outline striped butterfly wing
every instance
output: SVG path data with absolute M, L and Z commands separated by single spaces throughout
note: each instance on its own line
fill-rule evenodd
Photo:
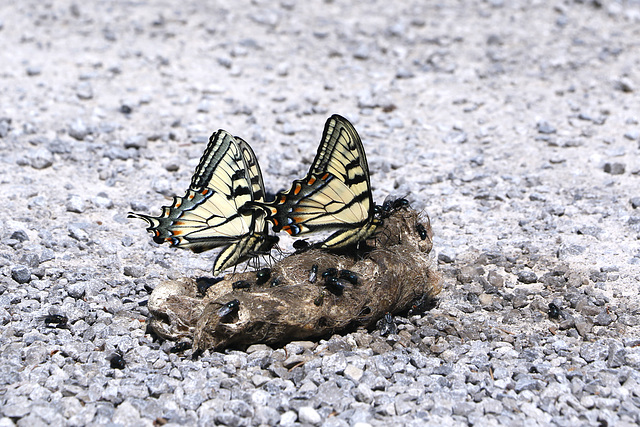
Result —
M 374 218 L 374 206 L 371 193 L 368 167 L 365 152 L 360 138 L 352 124 L 346 119 L 338 115 L 334 115 L 326 122 L 321 143 L 314 161 L 306 178 L 294 181 L 291 189 L 277 195 L 275 201 L 267 205 L 270 210 L 269 220 L 273 222 L 275 231 L 284 230 L 293 236 L 323 229 L 333 229 L 337 230 L 319 246 L 323 248 L 338 248 L 357 243 L 372 235 L 379 221 Z
M 224 248 L 218 256 L 214 264 L 214 274 L 239 263 L 257 255 L 268 253 L 278 241 L 278 237 L 269 235 L 265 211 L 258 209 L 244 210 L 238 214 L 249 221 L 249 228 L 250 232 L 240 237 L 238 241 Z M 263 179 L 256 156 L 248 143 L 236 136 L 235 138 L 241 150 L 246 168 L 247 185 L 251 190 L 251 202 L 263 203 L 265 194 Z M 237 210 L 245 204 L 237 203 Z
M 192 178 L 191 183 L 184 197 L 174 197 L 173 205 L 163 207 L 162 214 L 158 217 L 132 213 L 128 216 L 144 219 L 149 224 L 148 229 L 157 243 L 169 242 L 173 246 L 190 249 L 197 253 L 226 245 L 214 263 L 214 275 L 248 258 L 250 252 L 261 243 L 261 233 L 267 232 L 264 223 L 264 214 L 250 211 L 239 213 L 238 208 L 248 202 L 261 201 L 264 197 L 264 188 L 259 168 L 253 152 L 246 142 L 235 138 L 224 130 L 219 130 L 213 134 Z M 263 228 L 255 229 L 261 220 Z

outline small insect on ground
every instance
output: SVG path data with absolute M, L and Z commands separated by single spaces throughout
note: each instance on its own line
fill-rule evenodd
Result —
M 386 313 L 383 318 L 378 321 L 377 326 L 380 331 L 381 336 L 386 336 L 397 333 L 397 327 L 393 317 L 390 313 Z
M 232 283 L 232 289 L 236 290 L 239 289 L 249 289 L 251 285 L 248 281 L 244 280 L 239 280 L 237 281 Z
M 341 279 L 345 279 L 353 285 L 357 285 L 358 283 L 358 275 L 354 272 L 350 270 L 344 269 L 340 271 L 338 277 Z
M 126 361 L 125 360 L 120 352 L 115 352 L 109 357 L 110 367 L 113 369 L 124 369 L 126 365 Z
M 51 314 L 44 316 L 43 320 L 46 326 L 50 328 L 67 328 L 68 319 L 66 316 L 57 314 Z
M 311 283 L 315 283 L 317 278 L 318 266 L 317 264 L 313 264 L 310 270 L 309 279 L 307 280 Z
M 426 240 L 427 236 L 427 232 L 423 224 L 418 223 L 416 226 L 416 230 L 421 239 L 422 240 Z
M 269 268 L 264 268 L 257 271 L 256 270 L 257 285 L 261 285 L 267 282 L 268 282 L 271 277 L 271 269 Z
M 344 281 L 334 276 L 328 276 L 325 281 L 325 286 L 329 291 L 335 295 L 339 296 L 343 294 L 346 286 Z
M 237 313 L 239 309 L 240 303 L 238 299 L 234 299 L 223 305 L 218 311 L 218 315 L 220 318 L 224 318 L 233 314 Z
M 549 303 L 548 308 L 548 315 L 550 318 L 557 319 L 561 316 L 562 313 L 559 307 L 558 307 L 553 303 Z

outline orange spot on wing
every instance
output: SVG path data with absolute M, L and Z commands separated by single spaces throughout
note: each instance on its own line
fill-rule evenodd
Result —
M 308 181 L 308 183 L 307 181 L 308 185 L 313 185 L 315 183 L 316 179 L 315 177 L 311 177 Z
M 281 229 L 291 235 L 293 235 L 293 231 L 292 231 L 290 226 L 286 225 L 288 226 L 285 226 Z
M 201 193 L 204 197 L 205 196 L 208 194 L 209 191 L 210 190 L 205 188 Z
M 176 202 L 175 207 L 178 208 L 180 207 L 182 203 L 180 202 Z
M 293 192 L 295 196 L 296 195 L 300 192 L 300 191 L 302 187 L 301 186 L 298 182 L 295 187 Z
M 188 197 L 189 200 L 191 200 L 195 197 L 194 196 L 193 194 L 189 194 Z
M 325 173 L 321 178 L 323 181 L 327 179 L 328 179 L 329 175 L 329 173 Z

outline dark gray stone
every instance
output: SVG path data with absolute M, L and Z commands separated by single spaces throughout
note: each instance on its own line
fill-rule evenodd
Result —
M 27 283 L 31 281 L 31 271 L 28 267 L 21 265 L 16 265 L 11 270 L 11 275 L 12 279 L 18 283 L 23 284 Z
M 522 283 L 527 284 L 536 283 L 538 279 L 535 273 L 531 271 L 521 271 L 517 273 L 518 277 L 518 281 Z
M 610 163 L 606 162 L 604 166 L 604 172 L 614 175 L 619 175 L 624 174 L 625 170 L 625 164 L 617 162 L 613 163 Z

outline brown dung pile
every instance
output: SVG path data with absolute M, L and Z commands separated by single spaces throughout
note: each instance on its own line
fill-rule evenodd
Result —
M 340 255 L 316 249 L 290 255 L 275 263 L 271 269 L 271 278 L 264 284 L 257 284 L 256 272 L 230 274 L 207 290 L 204 297 L 198 297 L 197 280 L 183 279 L 161 283 L 153 292 L 149 301 L 149 308 L 152 314 L 151 327 L 162 337 L 175 340 L 193 340 L 193 347 L 198 350 L 211 349 L 220 350 L 227 347 L 244 347 L 257 343 L 275 344 L 295 340 L 315 338 L 360 326 L 371 327 L 387 313 L 398 313 L 408 309 L 417 301 L 433 298 L 440 291 L 438 274 L 431 268 L 429 253 L 432 249 L 431 228 L 427 218 L 423 222 L 416 211 L 403 207 L 392 214 L 372 239 L 367 242 L 371 249 L 355 255 Z M 357 275 L 357 284 L 340 278 L 344 290 L 326 286 L 322 273 L 331 268 L 351 271 Z M 249 282 L 249 288 L 233 289 L 232 284 L 241 280 Z M 310 282 L 310 273 L 314 265 L 318 265 L 316 281 Z

